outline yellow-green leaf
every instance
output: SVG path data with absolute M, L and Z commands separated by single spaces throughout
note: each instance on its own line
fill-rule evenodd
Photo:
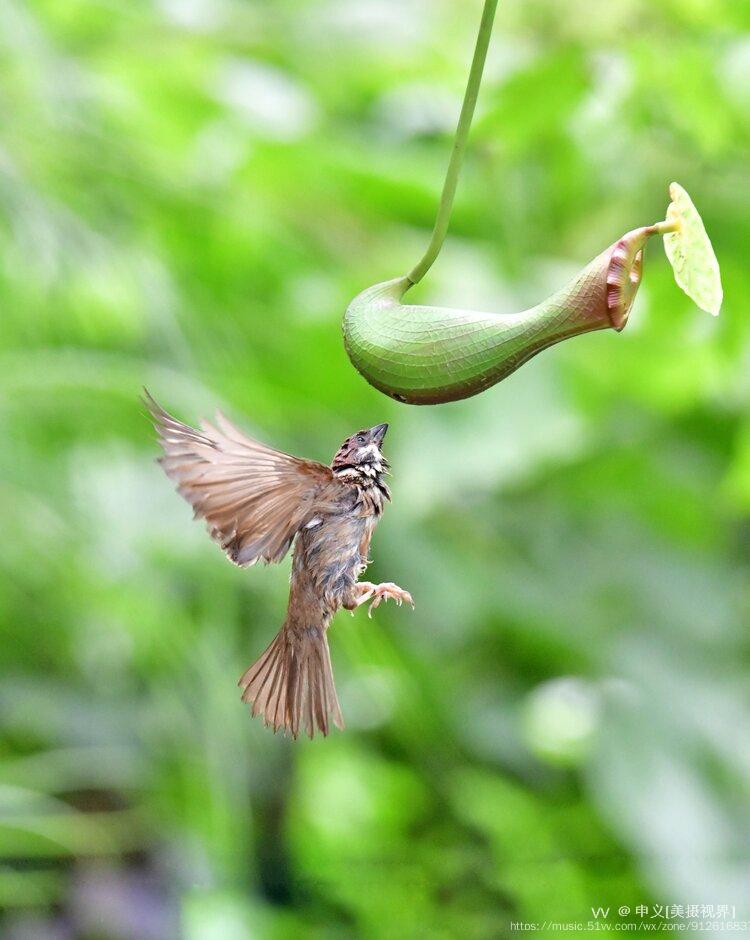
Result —
M 678 183 L 674 182 L 670 186 L 671 202 L 667 211 L 667 220 L 679 222 L 678 230 L 664 234 L 665 252 L 672 266 L 676 282 L 700 308 L 715 316 L 719 314 L 723 298 L 723 293 L 718 262 L 703 222 L 688 193 Z

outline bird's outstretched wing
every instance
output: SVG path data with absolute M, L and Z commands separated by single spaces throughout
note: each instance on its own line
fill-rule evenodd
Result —
M 298 531 L 314 518 L 319 499 L 333 484 L 332 470 L 319 462 L 300 459 L 275 450 L 246 436 L 217 411 L 216 427 L 202 420 L 200 432 L 172 417 L 146 392 L 144 401 L 154 420 L 164 454 L 159 461 L 168 477 L 175 482 L 178 492 L 193 506 L 196 518 L 205 518 L 209 532 L 235 564 L 248 567 L 260 559 L 266 562 L 278 562 L 284 557 Z

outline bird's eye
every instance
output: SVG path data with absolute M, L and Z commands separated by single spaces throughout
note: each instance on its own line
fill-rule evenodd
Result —
M 365 443 L 365 439 L 364 435 L 360 434 L 356 438 L 358 443 L 363 444 Z

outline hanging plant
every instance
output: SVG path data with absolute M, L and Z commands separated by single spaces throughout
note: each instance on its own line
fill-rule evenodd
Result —
M 563 288 L 532 308 L 515 314 L 499 314 L 403 303 L 404 295 L 423 278 L 438 256 L 445 239 L 485 63 L 497 0 L 485 0 L 476 46 L 433 233 L 425 255 L 408 274 L 367 288 L 350 303 L 343 321 L 344 342 L 352 363 L 369 383 L 391 397 L 410 404 L 436 404 L 470 397 L 496 384 L 542 350 L 569 337 L 604 328 L 623 330 L 640 283 L 645 245 L 652 236 L 661 235 L 678 285 L 703 309 L 717 316 L 723 299 L 718 263 L 701 219 L 687 192 L 677 183 L 670 184 L 670 201 L 665 220 L 628 232 L 602 252 Z

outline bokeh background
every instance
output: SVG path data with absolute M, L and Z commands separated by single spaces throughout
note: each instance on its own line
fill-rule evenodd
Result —
M 507 312 L 533 304 L 626 230 L 662 218 L 670 180 L 680 180 L 700 207 L 721 261 L 727 301 L 718 322 L 699 312 L 674 284 L 660 245 L 650 245 L 643 286 L 626 332 L 590 334 L 545 352 L 499 386 L 467 402 L 431 408 L 401 406 L 372 390 L 347 363 L 339 323 L 349 298 L 371 283 L 401 274 L 419 259 L 430 232 L 479 17 L 481 0 L 4 0 L 0 7 L 0 845 L 0 934 L 8 940 L 235 940 L 295 937 L 476 938 L 509 936 L 511 921 L 590 921 L 592 907 L 611 908 L 607 922 L 638 922 L 637 905 L 735 905 L 737 920 L 750 917 L 750 730 L 748 631 L 750 547 L 750 267 L 750 8 L 746 0 L 501 0 L 472 142 L 445 252 L 414 297 Z M 338 617 L 330 638 L 347 733 L 292 744 L 251 721 L 234 684 L 283 621 L 289 566 L 241 571 L 228 564 L 155 465 L 156 443 L 137 399 L 142 385 L 188 422 L 220 407 L 254 435 L 292 452 L 328 461 L 343 437 L 361 426 L 388 420 L 394 499 L 374 539 L 374 580 L 395 580 L 413 592 L 418 607 Z

